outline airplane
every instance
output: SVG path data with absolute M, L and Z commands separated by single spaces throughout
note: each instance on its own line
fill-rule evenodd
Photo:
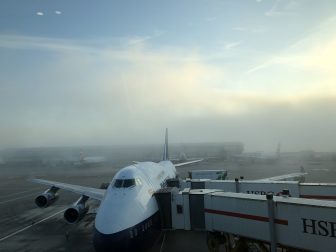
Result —
M 83 152 L 81 150 L 80 155 L 80 157 L 79 161 L 75 162 L 74 163 L 75 166 L 95 166 L 104 164 L 106 161 L 105 157 L 101 156 L 84 156 Z
M 64 218 L 69 223 L 76 223 L 84 217 L 88 210 L 86 202 L 89 198 L 100 201 L 100 205 L 96 214 L 94 228 L 93 243 L 96 251 L 143 251 L 150 248 L 160 236 L 161 232 L 159 209 L 154 194 L 159 189 L 166 187 L 167 180 L 172 179 L 177 177 L 176 167 L 196 163 L 202 161 L 201 159 L 174 164 L 169 160 L 168 145 L 168 130 L 166 128 L 164 149 L 162 161 L 157 163 L 151 162 L 138 162 L 123 168 L 116 173 L 111 182 L 106 189 L 100 189 L 51 181 L 40 179 L 30 179 L 30 181 L 50 186 L 48 190 L 36 197 L 35 202 L 37 206 L 42 208 L 47 207 L 54 203 L 58 197 L 58 190 L 63 189 L 82 195 L 75 203 L 64 212 Z

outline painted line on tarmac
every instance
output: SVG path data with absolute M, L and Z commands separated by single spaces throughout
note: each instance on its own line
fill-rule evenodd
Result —
M 31 193 L 33 194 L 30 194 L 23 196 L 8 200 L 2 201 L 1 200 L 0 205 L 6 203 L 14 201 L 21 199 L 26 198 L 33 196 L 37 196 L 36 193 Z
M 165 237 L 166 239 L 166 234 L 165 232 L 163 239 L 160 249 L 160 252 L 162 252 L 164 247 Z
M 0 242 L 5 240 L 9 238 L 26 230 L 34 226 L 35 225 L 39 224 L 59 214 L 60 213 L 64 212 L 66 209 L 66 208 L 53 214 L 45 218 L 30 225 L 25 227 L 10 234 L 2 238 L 0 238 Z
M 37 192 L 42 190 L 40 189 L 35 188 L 35 189 L 28 190 L 14 193 L 5 195 L 4 196 L 0 196 L 0 199 L 5 198 L 7 198 L 15 195 L 22 194 L 28 192 L 33 192 L 33 191 Z

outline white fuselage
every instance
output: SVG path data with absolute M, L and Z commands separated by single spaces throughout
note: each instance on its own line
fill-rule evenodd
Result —
M 94 241 L 96 249 L 106 251 L 109 246 L 121 250 L 129 250 L 123 249 L 126 243 L 130 243 L 140 240 L 136 238 L 148 232 L 153 224 L 152 217 L 158 213 L 158 206 L 155 198 L 153 195 L 155 191 L 166 186 L 166 180 L 172 178 L 176 178 L 176 170 L 173 164 L 169 161 L 162 161 L 158 163 L 148 162 L 143 162 L 128 166 L 122 169 L 115 175 L 104 196 L 96 216 L 95 223 L 95 236 Z

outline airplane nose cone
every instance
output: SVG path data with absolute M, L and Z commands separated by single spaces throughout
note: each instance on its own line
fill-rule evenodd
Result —
M 130 244 L 129 239 L 122 234 L 123 233 L 108 234 L 104 234 L 100 232 L 95 228 L 94 230 L 93 241 L 94 247 L 97 252 L 107 252 L 111 251 L 115 252 L 118 251 L 122 252 L 127 251 L 131 251 L 130 248 Z

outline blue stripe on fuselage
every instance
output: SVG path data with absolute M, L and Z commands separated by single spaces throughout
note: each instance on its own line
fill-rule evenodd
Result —
M 143 221 L 134 226 L 113 234 L 106 234 L 100 233 L 95 227 L 93 240 L 94 246 L 96 251 L 144 251 L 150 248 L 154 243 L 158 237 L 161 232 L 161 228 L 159 210 L 156 213 Z

